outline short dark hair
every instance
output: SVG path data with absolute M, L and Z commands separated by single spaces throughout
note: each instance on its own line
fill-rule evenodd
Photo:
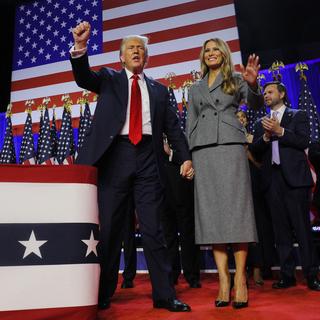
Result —
M 284 95 L 283 100 L 284 104 L 289 106 L 290 104 L 287 93 L 287 91 L 286 87 L 282 82 L 278 81 L 269 81 L 271 82 L 266 82 L 263 86 L 263 92 L 268 86 L 272 85 L 276 85 L 277 89 L 280 93 L 284 93 Z

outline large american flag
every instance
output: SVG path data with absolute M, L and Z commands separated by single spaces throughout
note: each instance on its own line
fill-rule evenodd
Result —
M 39 0 L 19 6 L 17 12 L 15 38 L 14 69 L 12 75 L 12 85 L 11 100 L 13 104 L 13 118 L 14 134 L 21 134 L 23 125 L 25 121 L 24 104 L 27 99 L 33 99 L 35 103 L 32 116 L 34 124 L 39 122 L 39 113 L 36 109 L 45 96 L 50 96 L 52 104 L 56 104 L 57 120 L 62 118 L 61 95 L 68 92 L 74 102 L 78 99 L 82 90 L 74 83 L 67 52 L 72 44 L 71 28 L 84 19 L 92 24 L 92 33 L 89 45 L 90 64 L 95 69 L 105 66 L 120 69 L 119 56 L 119 45 L 122 38 L 130 34 L 143 34 L 150 38 L 149 54 L 150 58 L 145 70 L 145 74 L 166 84 L 165 75 L 170 72 L 176 73 L 175 83 L 178 89 L 185 80 L 191 79 L 190 71 L 199 69 L 199 55 L 202 44 L 208 38 L 219 37 L 227 41 L 233 53 L 233 62 L 237 64 L 241 63 L 241 58 L 237 27 L 233 0 L 151 0 L 147 1 L 127 0 L 49 0 L 43 1 Z M 73 118 L 78 118 L 81 113 L 77 104 L 72 111 Z M 177 89 L 173 92 L 181 105 L 181 92 Z M 90 103 L 91 111 L 94 112 L 95 103 Z M 50 109 L 50 119 L 52 114 Z

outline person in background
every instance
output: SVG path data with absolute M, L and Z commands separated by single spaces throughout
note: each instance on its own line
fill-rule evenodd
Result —
M 201 288 L 200 277 L 200 248 L 195 243 L 194 211 L 193 190 L 193 181 L 182 179 L 180 173 L 180 167 L 175 158 L 175 152 L 169 146 L 167 139 L 164 139 L 164 150 L 166 154 L 167 161 L 165 166 L 167 175 L 166 196 L 166 204 L 161 219 L 167 244 L 169 255 L 169 259 L 172 266 L 172 282 L 176 285 L 182 268 L 184 277 L 191 288 Z
M 264 283 L 263 278 L 272 278 L 272 273 L 271 268 L 274 264 L 274 261 L 276 254 L 275 250 L 272 223 L 270 213 L 265 199 L 263 190 L 261 190 L 261 163 L 255 159 L 247 146 L 247 154 L 249 162 L 253 200 L 255 217 L 258 237 L 258 242 L 249 244 L 248 261 L 248 272 L 252 271 L 254 281 L 256 285 L 263 285 Z M 238 119 L 245 129 L 248 146 L 253 140 L 253 135 L 247 131 L 248 121 L 246 112 L 240 109 L 237 113 Z
M 174 288 L 170 282 L 171 267 L 168 261 L 168 255 L 160 222 L 160 216 L 163 208 L 165 177 L 163 150 L 163 133 L 165 133 L 177 152 L 181 166 L 181 175 L 189 179 L 193 179 L 194 171 L 185 137 L 181 131 L 175 114 L 169 110 L 169 98 L 167 88 L 161 84 L 147 77 L 143 72 L 148 56 L 147 38 L 139 35 L 128 36 L 123 39 L 120 46 L 120 59 L 123 68 L 120 72 L 104 67 L 97 71 L 90 70 L 87 52 L 87 45 L 90 35 L 90 23 L 82 22 L 73 29 L 74 47 L 70 49 L 73 74 L 76 82 L 79 86 L 99 95 L 91 127 L 85 138 L 84 143 L 77 159 L 77 164 L 95 165 L 98 169 L 98 197 L 100 228 L 99 255 L 101 263 L 99 298 L 99 309 L 107 309 L 110 305 L 110 299 L 116 290 L 121 250 L 123 222 L 128 211 L 128 203 L 133 199 L 143 240 L 144 252 L 147 261 L 152 287 L 153 308 L 165 308 L 172 312 L 183 312 L 191 310 L 190 306 L 178 300 Z
M 307 285 L 310 290 L 320 291 L 320 283 L 317 277 L 318 267 L 315 263 L 310 221 L 309 215 L 310 201 L 310 193 L 313 182 L 305 150 L 309 145 L 309 122 L 305 111 L 292 109 L 287 107 L 287 94 L 285 85 L 277 81 L 265 83 L 263 88 L 265 104 L 270 107 L 271 114 L 264 117 L 256 123 L 253 143 L 249 145 L 249 150 L 261 160 L 261 187 L 265 194 L 271 215 L 276 245 L 280 262 L 280 279 L 272 284 L 274 289 L 285 289 L 296 285 L 295 272 L 295 261 L 293 255 L 293 240 L 294 236 L 298 242 L 303 272 L 307 280 Z
M 316 184 L 313 193 L 312 203 L 314 207 L 315 207 L 317 212 L 317 216 L 315 220 L 319 223 L 320 223 L 320 142 L 318 141 L 312 141 L 309 146 L 308 155 L 310 162 L 313 166 L 316 174 Z
M 258 56 L 250 55 L 246 67 L 241 66 L 241 73 L 235 73 L 230 51 L 226 42 L 217 38 L 205 40 L 200 55 L 202 79 L 191 86 L 189 93 L 189 105 L 187 121 L 187 137 L 195 171 L 194 189 L 195 197 L 195 232 L 197 244 L 213 244 L 213 252 L 219 275 L 219 291 L 215 303 L 215 307 L 224 307 L 230 304 L 231 280 L 228 265 L 227 245 L 231 243 L 235 258 L 236 270 L 234 280 L 234 300 L 232 304 L 234 308 L 243 308 L 248 306 L 248 292 L 246 282 L 246 261 L 248 249 L 248 243 L 257 241 L 248 162 L 245 146 L 247 142 L 244 129 L 236 116 L 237 109 L 241 100 L 246 100 L 250 106 L 258 108 L 264 104 L 257 83 L 257 77 L 260 66 Z

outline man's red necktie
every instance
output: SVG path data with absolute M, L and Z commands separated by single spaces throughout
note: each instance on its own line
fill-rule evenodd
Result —
M 139 78 L 139 76 L 135 74 L 131 77 L 133 79 L 131 89 L 130 112 L 129 134 L 129 138 L 131 142 L 135 145 L 139 143 L 141 141 L 142 137 L 142 105 L 141 92 L 140 87 L 138 82 Z

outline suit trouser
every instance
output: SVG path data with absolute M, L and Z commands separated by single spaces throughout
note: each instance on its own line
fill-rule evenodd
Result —
M 160 222 L 160 214 L 163 207 L 163 188 L 160 183 L 156 161 L 153 150 L 151 136 L 144 136 L 142 141 L 135 147 L 128 139 L 120 136 L 116 138 L 112 145 L 99 162 L 99 182 L 98 191 L 100 226 L 100 235 L 99 252 L 101 264 L 101 271 L 99 295 L 100 299 L 111 297 L 114 293 L 117 285 L 121 248 L 123 224 L 125 220 L 125 216 L 128 211 L 128 204 L 133 197 L 143 241 L 143 246 L 152 286 L 152 295 L 154 300 L 171 298 L 175 297 L 175 291 L 169 280 L 171 270 L 167 255 L 167 251 Z
M 128 280 L 131 281 L 135 278 L 136 274 L 137 256 L 136 250 L 135 227 L 135 211 L 133 203 L 130 205 L 130 200 L 128 207 L 128 211 L 126 215 L 124 228 L 123 239 L 124 264 L 124 270 L 122 274 L 124 280 Z
M 310 198 L 310 188 L 304 187 L 298 188 L 294 188 L 288 185 L 283 176 L 281 166 L 273 166 L 272 171 L 271 184 L 266 195 L 272 218 L 276 245 L 280 261 L 281 273 L 283 277 L 294 277 L 295 263 L 293 255 L 293 241 L 295 237 L 299 245 L 302 267 L 305 277 L 316 275 L 317 269 L 314 263 L 314 249 L 312 239 L 310 220 L 309 216 Z
M 270 271 L 276 260 L 275 258 L 277 254 L 275 249 L 274 240 L 272 221 L 268 206 L 265 197 L 265 192 L 261 188 L 261 169 L 257 168 L 249 161 L 252 185 L 252 190 L 254 209 L 255 218 L 258 237 L 258 242 L 253 244 L 249 244 L 248 265 L 254 267 L 260 267 L 262 270 L 267 272 Z
M 193 182 L 182 178 L 180 174 L 180 166 L 172 163 L 167 163 L 166 168 L 167 175 L 166 196 L 166 205 L 162 217 L 162 222 L 169 253 L 169 259 L 171 263 L 173 272 L 172 271 L 173 282 L 176 282 L 181 272 L 181 266 L 182 266 L 184 277 L 189 283 L 200 278 L 200 248 L 195 243 L 194 209 Z M 181 260 L 179 252 L 179 243 L 181 246 Z M 179 231 L 180 238 L 177 236 Z

